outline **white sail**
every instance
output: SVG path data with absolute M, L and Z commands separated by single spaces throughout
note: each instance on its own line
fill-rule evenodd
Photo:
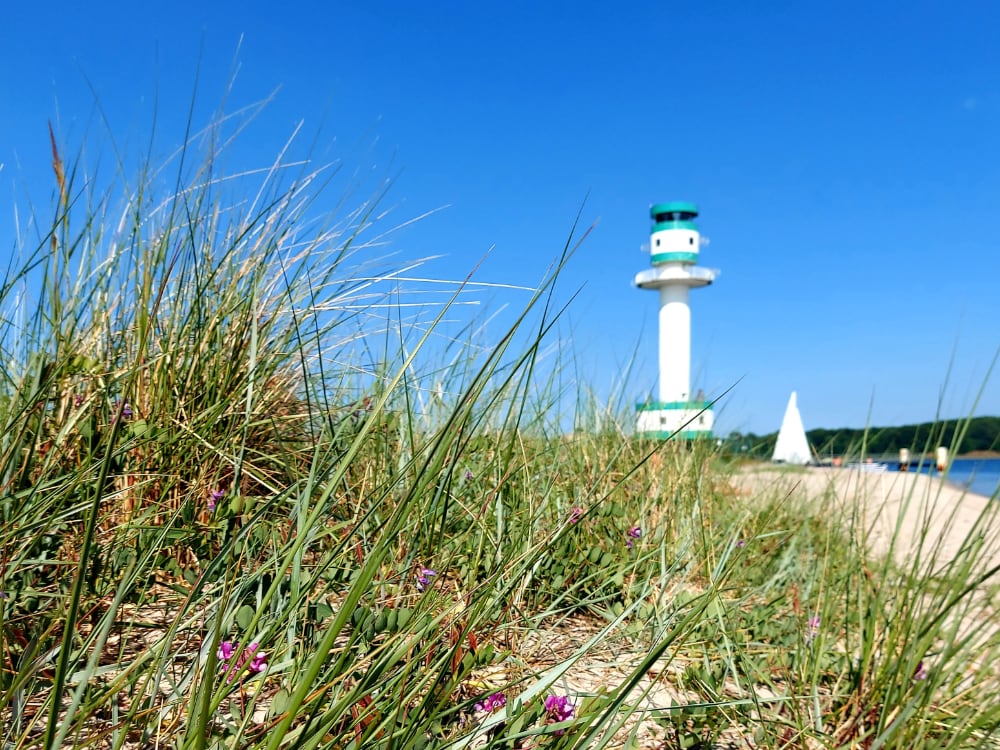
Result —
M 793 464 L 806 464 L 811 462 L 812 458 L 800 413 L 797 406 L 797 393 L 793 391 L 787 406 L 778 436 L 772 461 Z

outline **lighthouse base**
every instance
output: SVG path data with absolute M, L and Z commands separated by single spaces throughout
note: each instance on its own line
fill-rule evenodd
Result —
M 653 439 L 699 439 L 711 437 L 714 423 L 714 413 L 711 409 L 711 401 L 694 401 L 692 402 L 644 402 L 636 405 L 637 417 L 636 433 L 643 437 Z

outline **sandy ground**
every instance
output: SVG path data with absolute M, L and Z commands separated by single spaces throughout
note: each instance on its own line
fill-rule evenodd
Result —
M 857 468 L 777 467 L 765 465 L 748 467 L 734 476 L 734 484 L 749 495 L 776 492 L 817 502 L 830 512 L 842 515 L 847 523 L 856 512 L 868 549 L 878 555 L 891 551 L 901 563 L 921 549 L 924 553 L 933 551 L 938 563 L 946 563 L 970 540 L 980 539 L 984 546 L 978 556 L 985 562 L 1000 564 L 1000 524 L 995 519 L 1000 503 L 991 503 L 989 498 L 964 491 L 939 479 L 913 473 L 864 471 Z

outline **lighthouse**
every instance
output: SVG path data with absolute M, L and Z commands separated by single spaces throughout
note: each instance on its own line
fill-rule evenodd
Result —
M 658 339 L 659 387 L 657 400 L 637 404 L 637 432 L 646 437 L 663 438 L 675 436 L 685 438 L 711 437 L 714 415 L 701 393 L 692 397 L 690 382 L 691 321 L 689 299 L 691 289 L 710 285 L 718 274 L 717 270 L 696 266 L 699 259 L 700 237 L 695 221 L 698 215 L 697 206 L 688 202 L 669 202 L 653 205 L 650 211 L 652 224 L 649 247 L 651 267 L 637 274 L 633 283 L 641 289 L 656 290 L 659 294 Z

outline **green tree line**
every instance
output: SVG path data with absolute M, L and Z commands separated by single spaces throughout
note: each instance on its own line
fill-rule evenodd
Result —
M 1000 451 L 1000 417 L 987 416 L 968 419 L 946 420 L 899 426 L 859 428 L 819 428 L 807 431 L 807 439 L 818 456 L 869 455 L 897 454 L 901 448 L 908 448 L 916 455 L 925 451 L 931 452 L 939 445 L 947 446 L 955 454 L 977 451 Z M 778 432 L 762 435 L 734 432 L 725 440 L 731 452 L 760 457 L 769 457 L 773 452 Z

